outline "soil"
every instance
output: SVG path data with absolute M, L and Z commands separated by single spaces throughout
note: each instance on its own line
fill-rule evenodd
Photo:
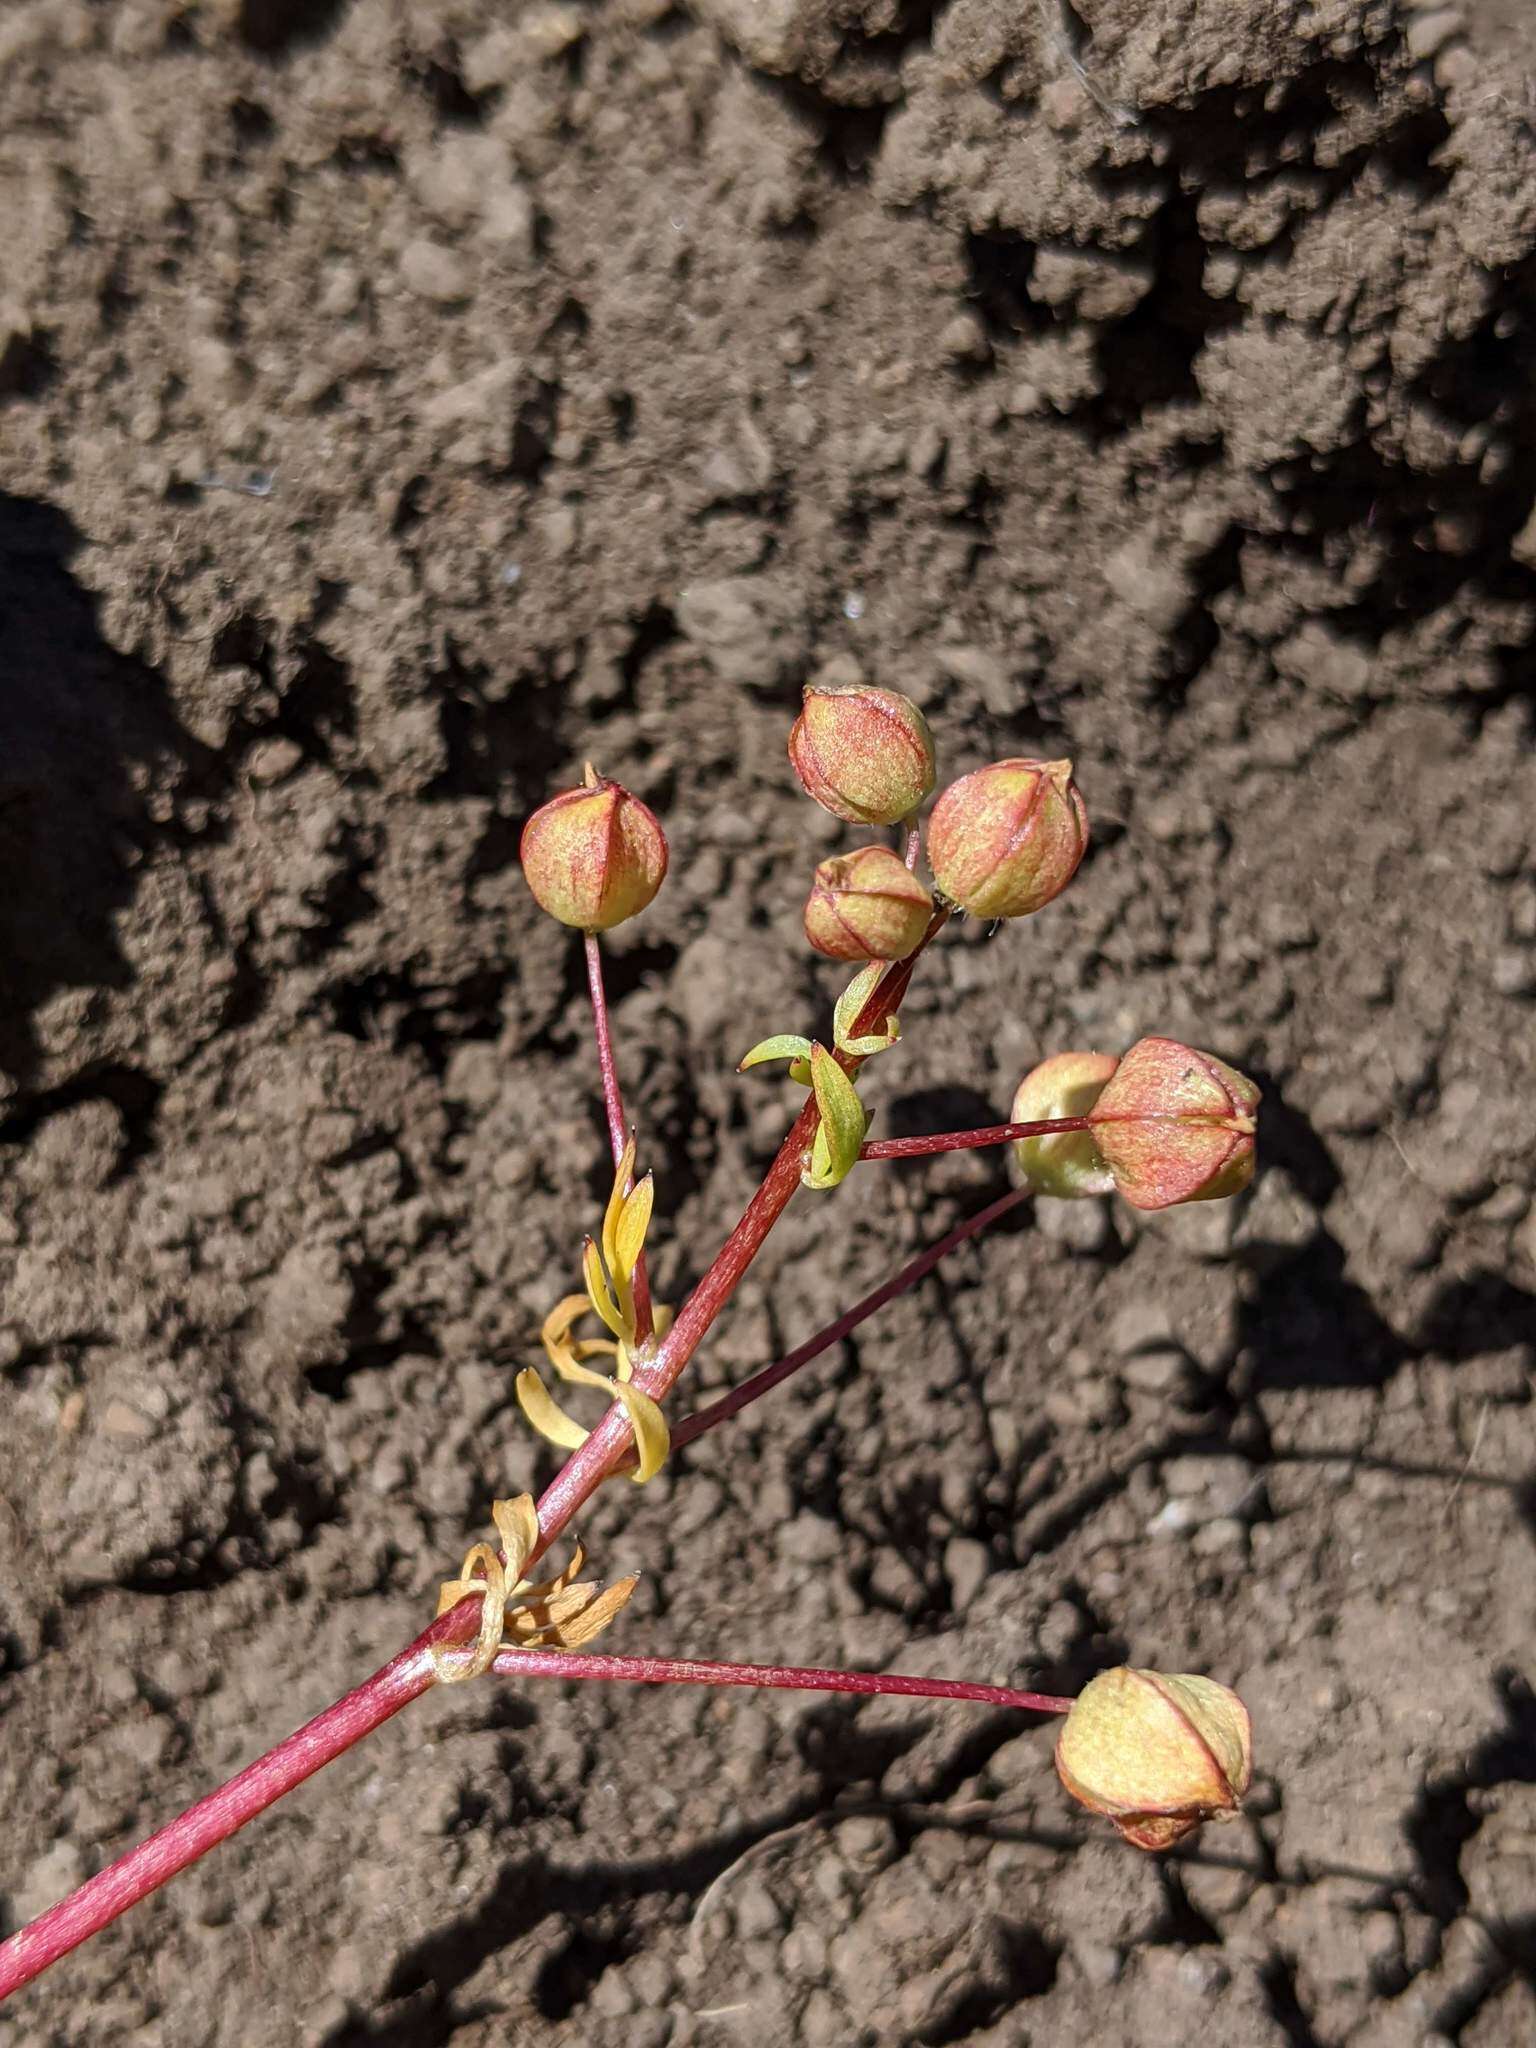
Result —
M 11 0 L 0 19 L 0 962 L 0 1395 L 0 1925 L 16 1925 L 374 1667 L 420 1627 L 492 1501 L 551 1472 L 509 1395 L 606 1189 L 577 949 L 531 907 L 514 858 L 521 819 L 590 754 L 664 815 L 672 878 L 611 949 L 621 1063 L 658 1187 L 659 1293 L 676 1300 L 768 1160 L 795 1091 L 732 1066 L 768 1030 L 816 1029 L 841 981 L 798 937 L 808 859 L 848 840 L 793 788 L 783 742 L 805 678 L 866 675 L 924 703 L 948 774 L 1020 750 L 1074 756 L 1097 836 L 1073 891 L 1025 927 L 960 930 L 939 949 L 867 1091 L 886 1133 L 996 1120 L 1037 1056 L 1164 1031 L 1216 1050 L 1264 1083 L 1263 1174 L 1246 1200 L 1139 1220 L 1122 1206 L 1057 1205 L 968 1249 L 799 1383 L 584 1518 L 600 1564 L 647 1574 L 611 1648 L 885 1666 L 1070 1689 L 1120 1659 L 1233 1681 L 1257 1717 L 1259 1780 L 1244 1820 L 1152 1861 L 1067 1808 L 1041 1730 L 981 1709 L 485 1681 L 429 1699 L 22 1996 L 0 2018 L 3 2047 L 734 2043 L 1505 2048 L 1535 2035 L 1536 766 L 1531 753 L 1536 597 L 1536 37 L 1520 0 L 1411 11 L 1388 0 L 609 0 Z M 718 1389 L 776 1354 L 1004 1184 L 1006 1162 L 984 1154 L 866 1172 L 830 1198 L 799 1197 L 687 1384 Z

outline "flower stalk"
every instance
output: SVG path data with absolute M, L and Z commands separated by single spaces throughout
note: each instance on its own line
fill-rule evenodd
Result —
M 905 1138 L 869 1141 L 860 1148 L 860 1161 L 898 1160 L 930 1156 L 956 1151 L 1001 1146 L 1025 1140 L 1086 1131 L 1091 1128 L 1087 1117 L 1065 1117 L 1006 1124 Z
M 599 939 L 595 931 L 584 934 L 585 959 L 607 1127 L 614 1165 L 618 1169 L 624 1158 L 629 1137 L 613 1045 Z M 642 1249 L 633 1274 L 633 1289 L 638 1339 L 643 1343 L 652 1331 L 652 1308 L 646 1260 Z M 625 1195 L 631 1192 L 633 1180 L 626 1175 Z
M 545 1321 L 545 1346 L 560 1376 L 610 1388 L 612 1403 L 590 1433 L 562 1414 L 545 1433 L 575 1447 L 536 1505 L 526 1495 L 494 1504 L 500 1543 L 474 1546 L 430 1627 L 362 1684 L 0 1945 L 0 1999 L 8 1996 L 440 1682 L 499 1675 L 759 1687 L 921 1697 L 1068 1716 L 1057 1764 L 1068 1790 L 1144 1847 L 1164 1847 L 1206 1818 L 1236 1811 L 1251 1769 L 1246 1716 L 1235 1696 L 1206 1679 L 1141 1672 L 1101 1674 L 1085 1702 L 965 1681 L 807 1667 L 575 1653 L 626 1601 L 635 1581 L 575 1585 L 583 1553 L 544 1582 L 525 1577 L 605 1479 L 633 1463 L 644 1479 L 666 1453 L 667 1428 L 657 1405 L 673 1388 L 798 1188 L 832 1189 L 858 1161 L 923 1157 L 978 1146 L 1046 1142 L 1050 1154 L 1019 1153 L 1027 1181 L 957 1226 L 796 1350 L 681 1423 L 672 1441 L 691 1443 L 786 1380 L 927 1274 L 947 1252 L 1052 1184 L 1044 1168 L 1083 1151 L 1140 1208 L 1231 1193 L 1252 1175 L 1255 1087 L 1220 1061 L 1165 1039 L 1143 1040 L 1125 1056 L 1069 1055 L 1094 1067 L 1093 1099 L 1021 1089 L 1011 1124 L 863 1144 L 868 1117 L 852 1085 L 864 1061 L 897 1040 L 897 1013 L 919 959 L 957 905 L 984 916 L 1028 916 L 1065 887 L 1086 848 L 1087 819 L 1067 762 L 1002 761 L 964 778 L 941 796 L 928 833 L 939 907 L 912 874 L 922 842 L 916 811 L 935 783 L 932 739 L 919 710 L 897 692 L 863 688 L 808 692 L 789 752 L 809 795 L 845 821 L 904 828 L 905 857 L 871 846 L 819 869 L 813 942 L 837 957 L 903 955 L 866 968 L 837 1004 L 833 1048 L 779 1037 L 747 1059 L 790 1057 L 792 1077 L 812 1089 L 754 1196 L 674 1320 L 652 1304 L 642 1249 L 653 1197 L 649 1175 L 633 1185 L 634 1141 L 625 1119 L 597 934 L 646 908 L 666 877 L 666 837 L 646 805 L 595 771 L 536 811 L 522 834 L 524 872 L 536 900 L 582 934 L 615 1184 L 601 1243 L 586 1241 L 586 1295 L 566 1297 Z M 571 1326 L 591 1307 L 610 1337 L 574 1337 Z M 586 1369 L 589 1353 L 613 1354 L 615 1379 Z M 1017 1120 L 1019 1110 L 1081 1108 L 1086 1114 Z

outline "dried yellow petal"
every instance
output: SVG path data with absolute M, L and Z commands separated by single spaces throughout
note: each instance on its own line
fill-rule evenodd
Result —
M 583 1275 L 591 1305 L 616 1338 L 626 1335 L 625 1324 L 608 1285 L 596 1244 L 588 1237 L 583 1245 Z
M 536 1371 L 530 1368 L 519 1373 L 515 1385 L 516 1396 L 527 1420 L 536 1431 L 561 1448 L 575 1450 L 585 1443 L 590 1432 L 578 1424 L 553 1400 Z
M 637 1465 L 631 1476 L 637 1483 L 645 1483 L 661 1469 L 670 1448 L 670 1433 L 662 1411 L 653 1398 L 627 1383 L 613 1382 L 612 1390 L 625 1406 L 636 1440 Z
M 631 1134 L 617 1165 L 610 1195 L 605 1212 L 601 1235 L 603 1256 L 610 1271 L 617 1271 L 619 1264 L 616 1247 L 618 1224 L 629 1188 L 636 1155 L 636 1138 Z
M 654 1204 L 654 1183 L 652 1175 L 647 1173 L 636 1185 L 624 1203 L 616 1231 L 614 1256 L 610 1262 L 615 1272 L 627 1280 L 633 1275 L 642 1251 Z

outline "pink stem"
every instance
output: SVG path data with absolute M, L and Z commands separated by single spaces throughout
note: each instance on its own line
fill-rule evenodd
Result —
M 436 1682 L 431 1649 L 467 1641 L 477 1630 L 481 1600 L 471 1594 L 438 1619 L 400 1654 L 339 1701 L 0 1945 L 0 1999 L 4 1998 L 194 1862 L 389 1718 Z M 636 1382 L 653 1394 L 667 1391 L 680 1374 L 799 1184 L 800 1170 L 815 1131 L 817 1114 L 813 1097 L 797 1119 L 762 1185 L 653 1358 L 636 1370 Z M 632 1431 L 617 1403 L 544 1493 L 539 1506 L 541 1556 L 632 1446 Z M 856 1021 L 855 1033 L 872 1031 L 902 1000 L 918 957 L 949 915 L 940 910 L 913 955 L 889 968 Z M 606 1010 L 600 1005 L 599 1058 L 603 1059 Z M 850 1072 L 860 1063 L 837 1055 Z
M 726 1303 L 800 1183 L 800 1174 L 816 1130 L 819 1114 L 814 1097 L 808 1098 L 764 1178 L 730 1236 L 684 1304 L 669 1332 L 650 1359 L 637 1362 L 633 1384 L 659 1400 L 670 1390 Z M 606 1477 L 619 1470 L 632 1449 L 633 1434 L 624 1409 L 615 1402 L 581 1447 L 575 1450 L 537 1503 L 542 1544 L 527 1563 L 534 1563 Z M 900 1005 L 920 954 L 948 921 L 948 910 L 939 910 L 914 953 L 889 967 L 854 1021 L 850 1036 L 869 1033 Z M 856 1072 L 861 1061 L 838 1051 L 835 1056 L 847 1072 Z
M 693 1442 L 761 1398 L 842 1339 L 889 1302 L 920 1282 L 950 1250 L 982 1231 L 1030 1197 L 1030 1189 L 1013 1189 L 956 1227 L 824 1329 L 778 1361 L 756 1373 L 716 1401 L 685 1419 L 670 1432 L 674 1450 Z
M 858 1157 L 865 1161 L 900 1159 L 1001 1145 L 1027 1139 L 1086 1131 L 1093 1127 L 1088 1117 L 1075 1117 L 1006 1124 L 918 1137 L 873 1141 L 862 1146 Z
M 903 854 L 904 863 L 909 871 L 915 871 L 921 848 L 921 828 L 914 815 L 912 822 L 903 828 L 905 835 L 905 844 Z
M 405 1707 L 435 1681 L 430 1645 L 453 1638 L 446 1616 L 369 1679 L 210 1794 L 94 1876 L 73 1893 L 0 1945 L 0 2001 L 33 1979 L 47 1967 L 195 1861 Z
M 584 934 L 585 956 L 602 1088 L 613 1160 L 616 1168 L 622 1160 L 629 1138 L 615 1056 L 613 1050 L 599 939 L 595 931 Z M 652 1309 L 647 1268 L 643 1250 L 632 1275 L 637 1337 L 643 1343 L 652 1333 Z
M 1067 1714 L 1075 1703 L 1073 1699 L 975 1683 L 879 1672 L 848 1672 L 823 1668 L 607 1655 L 599 1653 L 516 1649 L 499 1653 L 493 1667 L 498 1675 L 516 1677 L 521 1675 L 643 1683 L 809 1690 L 862 1695 L 893 1695 L 978 1703 L 1050 1715 Z

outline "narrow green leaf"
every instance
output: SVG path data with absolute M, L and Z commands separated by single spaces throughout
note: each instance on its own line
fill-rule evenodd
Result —
M 737 1072 L 744 1072 L 757 1065 L 779 1059 L 802 1060 L 810 1055 L 812 1042 L 803 1037 L 789 1034 L 779 1034 L 759 1041 L 738 1064 Z
M 880 962 L 871 962 L 853 980 L 838 999 L 834 1012 L 834 1042 L 838 1049 L 846 1051 L 850 1049 L 847 1041 L 860 1012 L 876 987 L 883 969 Z
M 856 1039 L 850 1036 L 862 1010 L 874 991 L 884 970 L 882 962 L 871 962 L 850 984 L 839 999 L 834 1012 L 834 1041 L 838 1049 L 852 1056 L 869 1057 L 895 1043 L 900 1035 L 899 1019 L 893 1014 L 880 1021 L 875 1034 L 866 1034 Z
M 867 1118 L 851 1080 L 826 1049 L 818 1045 L 811 1050 L 812 1084 L 822 1121 L 813 1148 L 807 1184 L 820 1189 L 837 1185 L 854 1166 L 867 1128 Z
M 846 1039 L 840 1042 L 840 1049 L 852 1056 L 867 1058 L 888 1049 L 900 1040 L 900 1020 L 893 1015 L 885 1019 L 887 1030 L 885 1036 L 871 1036 L 854 1039 Z

